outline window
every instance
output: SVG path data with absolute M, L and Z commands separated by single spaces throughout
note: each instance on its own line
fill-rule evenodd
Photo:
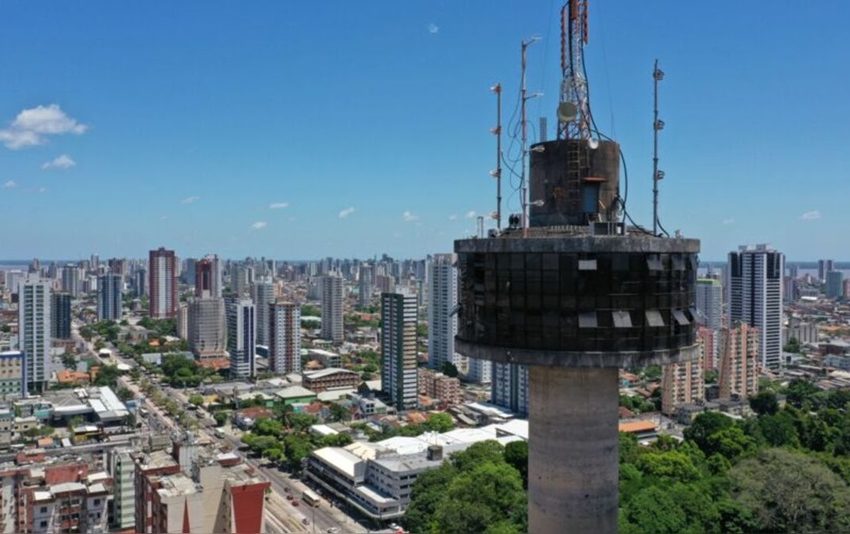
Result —
M 685 314 L 682 310 L 672 310 L 672 314 L 675 320 L 679 325 L 684 326 L 689 325 L 690 322 Z
M 663 318 L 659 310 L 646 310 L 645 314 L 646 316 L 648 326 L 653 327 L 663 327 L 664 323 Z
M 593 271 L 597 270 L 597 263 L 596 259 L 579 259 L 578 262 L 578 271 Z
M 43 513 L 47 513 L 48 510 L 47 507 L 41 507 L 40 512 Z
M 579 328 L 596 328 L 598 324 L 597 321 L 597 316 L 595 310 L 590 312 L 583 312 L 579 313 Z
M 632 323 L 630 315 L 628 311 L 613 311 L 612 314 L 614 326 L 616 328 L 632 328 Z

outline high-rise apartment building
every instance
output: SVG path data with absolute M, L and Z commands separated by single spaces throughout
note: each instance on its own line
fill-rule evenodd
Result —
M 492 362 L 488 360 L 469 358 L 467 361 L 467 371 L 465 377 L 467 381 L 479 384 L 490 384 L 492 381 Z
M 207 298 L 203 299 L 196 299 L 189 304 L 188 315 L 188 338 L 190 349 L 198 359 L 220 358 L 224 356 L 225 350 L 225 307 L 223 298 Z
M 53 293 L 51 297 L 51 337 L 55 339 L 71 339 L 71 295 L 67 293 Z
M 462 357 L 455 352 L 454 338 L 457 332 L 457 275 L 456 260 L 453 254 L 436 254 L 429 265 L 428 277 L 429 281 L 428 292 L 429 296 L 428 309 L 428 337 L 429 359 L 428 364 L 431 369 L 442 370 L 444 365 L 448 362 L 460 368 Z
M 337 275 L 328 275 L 320 278 L 321 320 L 321 338 L 337 343 L 341 343 L 344 339 L 343 320 L 343 308 L 342 295 L 343 287 L 342 278 Z
M 520 415 L 528 415 L 529 407 L 529 382 L 528 369 L 525 365 L 492 362 L 491 393 L 491 403 L 509 410 Z
M 250 378 L 256 376 L 255 358 L 256 336 L 256 316 L 254 304 L 250 299 L 233 298 L 227 302 L 227 348 L 230 358 L 230 378 Z
M 719 340 L 720 330 L 715 330 L 705 326 L 700 326 L 697 331 L 697 335 L 702 346 L 702 352 L 704 356 L 704 370 L 716 370 L 719 364 L 720 356 L 720 344 Z
M 298 304 L 290 302 L 274 302 L 269 305 L 269 370 L 277 374 L 286 374 L 301 371 L 301 343 L 300 308 Z
M 844 297 L 843 284 L 843 272 L 836 270 L 826 273 L 826 294 L 827 298 L 836 299 Z
M 150 251 L 148 267 L 149 275 L 149 316 L 154 319 L 169 319 L 175 317 L 177 306 L 177 272 L 176 257 L 174 251 L 161 248 Z
M 710 328 L 716 330 L 722 326 L 722 286 L 720 281 L 716 279 L 705 278 L 703 279 L 698 279 L 696 285 L 696 306 L 697 310 L 696 319 L 699 324 Z
M 256 341 L 258 345 L 269 346 L 269 315 L 270 305 L 275 301 L 275 289 L 273 284 L 269 281 L 259 279 L 254 283 L 253 290 L 253 299 L 256 310 Z
M 735 395 L 743 400 L 758 393 L 758 370 L 760 355 L 760 343 L 763 338 L 757 329 L 745 323 L 738 323 L 733 326 L 722 328 L 720 335 L 720 342 L 721 360 L 719 372 L 719 398 L 728 399 Z
M 132 279 L 133 281 L 133 289 L 136 297 L 140 298 L 147 294 L 147 283 L 148 273 L 146 269 L 142 268 L 138 268 L 135 272 Z
M 818 261 L 818 279 L 820 283 L 825 283 L 827 279 L 827 273 L 828 273 L 834 270 L 834 261 L 830 259 L 822 259 Z
M 662 413 L 669 416 L 674 416 L 677 408 L 685 404 L 699 403 L 705 399 L 705 383 L 704 374 L 705 366 L 704 347 L 701 341 L 698 348 L 699 352 L 698 359 L 669 364 L 663 367 L 662 382 Z
M 728 324 L 733 325 L 738 322 L 743 322 L 758 329 L 760 337 L 759 347 L 761 364 L 770 369 L 778 369 L 782 364 L 782 318 L 784 255 L 764 244 L 752 246 L 741 246 L 738 252 L 730 252 L 728 266 L 729 271 L 728 304 Z
M 373 269 L 371 265 L 365 263 L 360 265 L 359 271 L 358 292 L 358 304 L 361 309 L 364 309 L 370 306 L 371 302 L 373 287 Z
M 50 354 L 51 328 L 50 324 L 51 312 L 51 291 L 49 282 L 33 276 L 20 282 L 19 291 L 19 350 L 23 351 L 26 359 L 25 368 L 28 392 L 40 392 L 44 390 L 51 375 Z
M 194 262 L 195 276 L 194 275 L 195 295 L 198 298 L 217 298 L 222 296 L 222 279 L 219 258 L 215 255 L 208 255 L 202 259 Z
M 395 293 L 382 293 L 381 298 L 381 311 L 382 323 L 381 336 L 382 358 L 382 391 L 388 395 L 391 403 L 400 411 L 414 409 L 418 406 L 417 339 L 418 309 L 416 296 L 411 294 Z
M 123 279 L 121 275 L 111 272 L 98 277 L 97 312 L 99 321 L 120 321 L 122 316 L 123 298 Z
M 80 296 L 81 290 L 80 271 L 78 266 L 74 264 L 69 264 L 62 267 L 61 276 L 61 283 L 62 291 L 69 294 L 74 298 Z

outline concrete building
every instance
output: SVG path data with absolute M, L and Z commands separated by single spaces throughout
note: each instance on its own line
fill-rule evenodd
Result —
M 230 378 L 253 378 L 256 374 L 255 356 L 256 338 L 256 314 L 253 302 L 249 299 L 236 298 L 228 300 L 227 307 L 227 347 L 230 357 Z
M 784 255 L 764 244 L 752 246 L 741 246 L 738 251 L 729 254 L 728 319 L 728 325 L 744 322 L 758 329 L 759 335 L 760 364 L 769 369 L 779 369 L 782 365 L 783 289 Z
M 184 340 L 188 340 L 189 334 L 189 304 L 181 303 L 178 307 L 176 314 L 176 330 L 177 336 Z
M 112 273 L 108 273 L 98 277 L 97 312 L 99 321 L 113 321 L 117 322 L 121 320 L 123 308 L 123 280 L 120 274 Z
M 269 304 L 269 370 L 277 374 L 286 374 L 301 371 L 301 344 L 300 307 L 297 303 L 279 301 Z
M 720 329 L 722 325 L 722 286 L 720 280 L 704 278 L 706 279 L 698 279 L 696 285 L 696 298 L 697 322 L 701 325 L 716 330 Z
M 222 358 L 225 354 L 226 332 L 225 309 L 224 300 L 220 298 L 196 299 L 189 304 L 188 311 L 188 338 L 190 350 L 199 359 Z
M 447 376 L 440 372 L 424 368 L 418 368 L 418 377 L 419 393 L 449 405 L 459 404 L 463 402 L 463 394 L 459 379 Z
M 321 349 L 311 348 L 307 350 L 307 358 L 310 360 L 315 360 L 321 363 L 326 368 L 337 368 L 342 366 L 342 358 L 338 353 Z
M 148 273 L 146 269 L 140 267 L 136 269 L 132 277 L 133 291 L 136 298 L 141 298 L 148 294 Z
M 337 275 L 328 275 L 320 278 L 320 289 L 322 318 L 321 327 L 321 337 L 335 343 L 342 343 L 344 339 L 343 320 L 343 308 L 342 295 L 343 289 L 342 278 Z
M 843 277 L 843 273 L 840 271 L 834 270 L 826 273 L 826 291 L 825 291 L 827 298 L 836 299 L 844 298 Z
M 17 398 L 21 398 L 27 390 L 27 381 L 25 355 L 20 351 L 2 351 L 0 354 L 0 399 L 4 400 Z
M 19 349 L 25 354 L 26 360 L 25 370 L 27 385 L 27 392 L 39 392 L 44 390 L 51 375 L 51 361 L 49 352 L 51 343 L 51 328 L 50 323 L 52 303 L 50 285 L 48 281 L 38 278 L 28 278 L 20 282 L 19 291 Z
M 819 335 L 817 325 L 816 323 L 792 319 L 786 331 L 786 335 L 783 344 L 787 343 L 791 338 L 795 339 L 802 344 L 816 344 L 819 340 Z
M 706 371 L 711 370 L 715 370 L 719 367 L 720 356 L 719 347 L 720 349 L 719 336 L 720 330 L 714 330 L 704 326 L 699 326 L 697 333 L 698 337 L 703 348 L 702 352 L 704 357 L 704 368 Z
M 107 451 L 107 461 L 113 480 L 113 500 L 112 527 L 119 530 L 132 529 L 135 524 L 135 486 L 134 482 L 135 470 L 134 450 L 130 448 L 114 448 Z
M 455 352 L 454 336 L 457 332 L 457 276 L 456 259 L 453 254 L 436 254 L 428 265 L 428 364 L 429 368 L 440 371 L 447 362 L 454 364 L 458 368 L 464 367 L 462 363 L 462 356 Z
M 108 532 L 108 511 L 111 498 L 111 480 L 105 472 L 89 473 L 87 463 L 71 463 L 70 464 L 50 465 L 43 469 L 25 468 L 19 471 L 15 479 L 17 483 L 17 522 L 15 532 L 34 534 L 50 534 L 58 532 L 84 532 L 97 534 Z
M 275 300 L 275 291 L 274 284 L 269 281 L 257 280 L 253 286 L 253 299 L 256 310 L 256 332 L 257 344 L 267 346 L 269 345 L 270 317 L 270 306 Z
M 396 288 L 395 279 L 391 275 L 385 274 L 378 274 L 374 276 L 374 290 L 380 293 L 390 293 L 395 292 Z
M 719 399 L 730 399 L 734 395 L 742 399 L 746 399 L 758 393 L 758 379 L 760 360 L 760 343 L 763 338 L 757 329 L 745 323 L 739 323 L 721 330 L 720 339 L 721 362 L 719 372 Z
M 81 291 L 81 279 L 79 267 L 75 264 L 69 264 L 62 267 L 61 276 L 61 283 L 62 291 L 70 295 L 74 298 L 80 297 Z
M 662 382 L 662 413 L 669 416 L 673 416 L 679 407 L 690 404 L 701 403 L 705 400 L 705 382 L 704 375 L 705 365 L 704 356 L 705 348 L 700 342 L 699 351 L 699 357 L 694 360 L 672 363 L 663 367 Z
M 55 339 L 71 339 L 71 295 L 67 293 L 53 293 L 51 296 L 51 337 Z
M 402 293 L 382 293 L 381 300 L 382 331 L 381 336 L 382 358 L 382 369 L 381 384 L 382 390 L 388 397 L 390 401 L 399 411 L 414 409 L 418 406 L 417 365 L 417 338 L 418 312 L 416 296 Z
M 819 259 L 818 262 L 818 279 L 821 284 L 826 283 L 827 279 L 827 273 L 834 271 L 834 261 L 830 259 Z
M 160 479 L 165 476 L 180 473 L 180 466 L 170 454 L 162 450 L 157 450 L 146 454 L 137 460 L 134 475 L 135 516 L 134 527 L 136 533 L 151 534 L 162 532 L 172 532 L 168 530 L 160 530 L 153 522 L 153 503 L 154 495 L 160 486 Z M 175 532 L 184 532 L 181 528 Z
M 345 447 L 325 447 L 312 452 L 306 464 L 306 476 L 321 488 L 323 492 L 330 493 L 361 514 L 375 521 L 384 522 L 394 521 L 403 516 L 409 505 L 412 488 L 417 478 L 423 473 L 439 467 L 451 455 L 481 441 L 494 440 L 504 444 L 528 438 L 528 422 L 515 420 L 503 425 L 491 425 L 480 428 L 457 429 L 443 434 L 427 433 L 417 437 L 396 437 L 374 443 L 366 442 L 357 442 Z
M 217 298 L 222 297 L 222 275 L 219 260 L 216 255 L 208 255 L 194 263 L 195 277 L 194 276 L 195 294 L 196 298 Z
M 362 263 L 359 269 L 358 292 L 358 304 L 361 309 L 364 309 L 371 305 L 373 286 L 373 269 L 371 265 Z
M 177 261 L 174 251 L 161 248 L 150 251 L 148 267 L 149 275 L 149 316 L 154 319 L 170 319 L 175 317 L 178 302 L 177 293 Z
M 317 393 L 332 389 L 348 388 L 353 389 L 363 382 L 359 374 L 353 371 L 340 368 L 327 368 L 321 370 L 304 372 L 302 376 L 302 386 L 307 389 Z
M 524 417 L 529 413 L 529 381 L 528 368 L 523 365 L 506 363 L 492 362 L 491 398 L 490 403 L 509 410 Z
M 490 361 L 479 359 L 467 359 L 467 372 L 465 376 L 467 381 L 478 384 L 492 384 L 492 369 L 493 365 Z

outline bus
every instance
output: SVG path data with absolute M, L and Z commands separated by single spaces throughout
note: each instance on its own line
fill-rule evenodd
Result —
M 309 489 L 305 489 L 302 495 L 302 500 L 310 506 L 317 507 L 320 503 L 320 499 L 318 495 Z

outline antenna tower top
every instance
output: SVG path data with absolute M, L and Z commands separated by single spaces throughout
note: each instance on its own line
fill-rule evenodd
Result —
M 562 77 L 558 118 L 559 122 L 558 135 L 559 139 L 590 139 L 592 120 L 590 109 L 586 76 L 584 64 L 584 46 L 588 41 L 588 0 L 568 0 L 561 9 L 561 61 Z

